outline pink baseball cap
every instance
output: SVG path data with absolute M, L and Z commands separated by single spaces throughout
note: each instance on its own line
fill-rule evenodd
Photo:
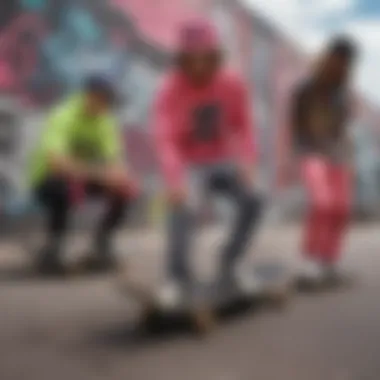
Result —
M 220 46 L 220 42 L 216 27 L 209 21 L 205 19 L 198 18 L 196 19 L 189 20 L 180 26 L 177 44 L 177 49 L 178 51 L 187 53 L 200 52 L 218 49 Z

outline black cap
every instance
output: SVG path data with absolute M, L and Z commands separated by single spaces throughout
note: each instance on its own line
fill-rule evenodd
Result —
M 90 75 L 85 79 L 84 83 L 83 88 L 85 92 L 93 92 L 101 94 L 105 97 L 110 104 L 114 104 L 117 100 L 117 96 L 116 91 L 111 81 L 104 76 L 100 75 Z
M 339 55 L 347 59 L 352 60 L 356 58 L 358 53 L 356 43 L 350 38 L 346 36 L 338 36 L 333 39 L 330 43 L 328 49 L 329 54 Z

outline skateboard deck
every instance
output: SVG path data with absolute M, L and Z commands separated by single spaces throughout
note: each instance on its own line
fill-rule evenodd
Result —
M 267 263 L 265 264 L 252 264 L 252 270 L 258 277 L 260 281 L 260 289 L 255 292 L 247 293 L 240 290 L 233 286 L 229 287 L 221 285 L 219 281 L 213 281 L 194 284 L 188 293 L 188 295 L 175 305 L 167 306 L 161 304 L 157 296 L 156 288 L 130 282 L 123 282 L 121 289 L 125 295 L 133 298 L 136 302 L 142 306 L 142 310 L 140 322 L 145 329 L 154 324 L 158 325 L 160 321 L 178 318 L 185 318 L 197 332 L 203 334 L 211 330 L 215 323 L 217 318 L 222 316 L 227 309 L 239 304 L 244 304 L 248 305 L 257 301 L 268 301 L 269 304 L 280 308 L 286 306 L 292 287 L 291 277 L 285 265 L 278 263 Z

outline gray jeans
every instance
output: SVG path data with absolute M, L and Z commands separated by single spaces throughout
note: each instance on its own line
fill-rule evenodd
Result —
M 257 222 L 259 221 L 262 208 L 262 203 L 258 196 L 248 189 L 242 184 L 236 171 L 233 167 L 224 165 L 213 165 L 195 169 L 196 184 L 197 190 L 207 194 L 225 196 L 232 204 L 236 211 L 236 218 L 230 235 L 223 249 L 220 268 L 223 273 L 227 272 L 243 254 L 249 240 L 256 228 Z M 168 240 L 169 244 L 168 251 L 168 265 L 169 275 L 172 279 L 180 281 L 190 281 L 192 277 L 190 273 L 189 256 L 195 224 L 195 216 L 191 204 L 186 204 L 170 207 L 169 212 Z

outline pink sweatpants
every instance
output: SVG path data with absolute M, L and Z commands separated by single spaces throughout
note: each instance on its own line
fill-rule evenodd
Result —
M 335 164 L 322 157 L 316 156 L 309 156 L 304 159 L 301 165 L 301 172 L 303 181 L 306 188 L 309 200 L 309 212 L 306 224 L 304 247 L 303 252 L 311 258 L 327 263 L 336 263 L 339 259 L 344 236 L 349 224 L 352 192 L 351 173 L 348 166 Z

